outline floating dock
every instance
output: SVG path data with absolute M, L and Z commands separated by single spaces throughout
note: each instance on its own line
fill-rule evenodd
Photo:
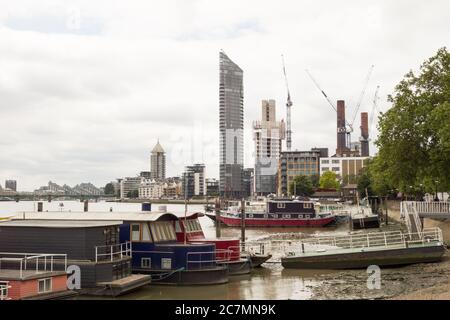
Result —
M 366 268 L 372 265 L 383 266 L 397 266 L 440 261 L 445 252 L 442 231 L 438 228 L 426 229 L 419 233 L 405 233 L 401 231 L 387 232 L 379 232 L 363 234 L 326 237 L 307 239 L 287 247 L 286 255 L 281 260 L 283 268 L 304 269 L 355 269 Z

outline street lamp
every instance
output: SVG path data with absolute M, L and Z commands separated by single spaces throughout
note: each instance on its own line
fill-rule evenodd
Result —
M 435 200 L 433 200 L 437 202 L 439 201 L 438 192 L 438 185 L 440 181 L 438 180 L 436 180 L 435 183 L 435 192 L 436 190 L 435 196 Z

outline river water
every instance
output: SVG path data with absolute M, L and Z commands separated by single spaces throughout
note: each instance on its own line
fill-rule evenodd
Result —
M 240 300 L 284 300 L 288 299 L 301 300 L 321 298 L 314 295 L 314 291 L 320 291 L 320 287 L 338 276 L 337 272 L 327 271 L 285 270 L 278 262 L 266 264 L 261 269 L 253 270 L 251 275 L 231 277 L 229 283 L 223 285 L 191 287 L 184 287 L 151 285 L 138 291 L 117 299 L 152 300 L 202 299 L 213 300 L 225 300 L 229 299 Z M 348 232 L 347 223 L 336 227 L 317 229 L 246 229 L 247 241 L 255 240 L 269 236 L 273 239 L 283 238 L 283 235 L 303 233 L 307 234 L 324 235 L 336 232 Z M 128 203 L 93 202 L 89 203 L 89 211 L 102 212 L 108 212 L 111 208 L 115 212 L 136 212 L 141 210 L 141 204 Z M 0 202 L 0 218 L 10 216 L 20 212 L 29 211 L 35 211 L 37 207 L 37 202 Z M 83 203 L 72 201 L 57 202 L 44 202 L 44 211 L 83 211 Z M 200 222 L 207 237 L 215 237 L 215 225 L 208 217 L 201 217 Z M 242 231 L 238 228 L 224 228 L 221 236 L 239 238 Z M 167 205 L 168 212 L 184 213 L 184 205 Z M 188 211 L 193 212 L 205 212 L 202 205 L 190 205 Z M 159 205 L 153 205 L 153 210 L 157 210 Z

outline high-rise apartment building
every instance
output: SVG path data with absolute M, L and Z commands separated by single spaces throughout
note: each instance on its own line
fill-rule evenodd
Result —
M 190 199 L 195 196 L 206 196 L 205 179 L 205 164 L 196 164 L 192 166 L 187 166 L 183 175 L 183 195 L 185 194 L 186 198 Z
M 253 139 L 255 143 L 255 188 L 254 192 L 258 195 L 262 196 L 272 194 L 277 192 L 277 178 L 278 166 L 282 148 L 282 142 L 285 138 L 286 132 L 284 121 L 276 121 L 276 104 L 275 100 L 262 100 L 262 120 L 253 122 Z
M 243 87 L 243 70 L 236 64 L 222 51 L 220 54 L 220 104 L 219 102 L 220 110 L 220 195 L 227 198 L 240 198 L 243 194 L 243 171 L 244 159 L 243 152 L 244 144 L 243 139 L 244 121 L 243 98 L 244 100 Z
M 158 140 L 157 144 L 156 144 L 151 153 L 151 179 L 156 180 L 164 180 L 166 176 L 166 159 L 165 152 Z
M 319 176 L 320 172 L 320 165 L 319 161 L 321 156 L 321 150 L 316 148 L 310 151 L 300 151 L 282 152 L 280 161 L 279 176 L 278 194 L 286 196 L 290 194 L 292 190 L 289 190 L 289 186 L 296 176 Z

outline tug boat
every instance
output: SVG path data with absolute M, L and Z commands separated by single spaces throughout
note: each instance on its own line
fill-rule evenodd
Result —
M 241 275 L 250 273 L 252 268 L 252 262 L 251 255 L 245 252 L 241 252 L 241 245 L 239 239 L 231 238 L 206 238 L 198 218 L 203 215 L 202 213 L 190 214 L 189 217 L 180 217 L 174 224 L 178 242 L 181 243 L 185 242 L 193 244 L 208 244 L 215 245 L 216 251 L 216 257 L 218 264 L 227 267 L 229 275 Z
M 336 220 L 336 216 L 328 212 L 320 212 L 313 201 L 283 199 L 275 200 L 276 199 L 265 202 L 261 202 L 255 203 L 247 202 L 245 209 L 245 227 L 324 227 L 334 223 Z M 241 226 L 241 206 L 237 203 L 230 206 L 220 214 L 219 218 L 222 224 L 229 227 L 237 227 Z M 215 221 L 217 216 L 211 214 L 205 214 L 210 218 Z

